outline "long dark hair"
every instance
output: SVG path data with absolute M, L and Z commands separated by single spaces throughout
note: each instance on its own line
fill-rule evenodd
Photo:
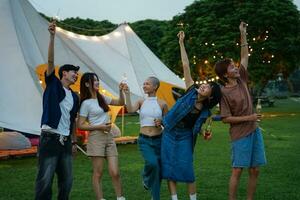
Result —
M 219 85 L 215 82 L 209 82 L 209 84 L 212 90 L 211 93 L 210 97 L 209 97 L 203 101 L 203 105 L 208 107 L 210 109 L 212 108 L 220 102 L 222 94 L 221 96 L 221 89 Z
M 89 99 L 92 97 L 92 93 L 94 82 L 94 77 L 96 77 L 99 82 L 99 79 L 97 75 L 97 74 L 89 72 L 88 72 L 82 75 L 80 82 L 80 105 L 84 100 Z M 97 93 L 96 93 L 99 106 L 105 111 L 103 112 L 108 112 L 109 110 L 109 108 L 105 101 L 103 96 L 97 91 Z M 87 88 L 86 84 L 87 82 L 89 86 Z

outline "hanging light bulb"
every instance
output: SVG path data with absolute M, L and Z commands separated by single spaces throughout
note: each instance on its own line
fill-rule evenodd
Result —
M 121 33 L 117 31 L 113 33 L 115 35 L 113 36 L 120 37 L 121 35 Z

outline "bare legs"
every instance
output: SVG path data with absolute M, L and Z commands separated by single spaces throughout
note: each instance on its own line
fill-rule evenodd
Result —
M 101 157 L 92 157 L 93 172 L 92 179 L 93 189 L 94 191 L 96 196 L 96 200 L 100 200 L 103 199 L 103 195 L 102 188 L 101 180 L 103 173 L 104 162 L 105 158 Z M 119 170 L 118 165 L 118 157 L 108 157 L 107 159 L 108 163 L 108 167 L 109 173 L 112 179 L 112 181 L 117 197 L 121 197 L 122 195 L 121 182 Z
M 107 158 L 108 162 L 108 167 L 109 173 L 112 179 L 112 181 L 116 195 L 118 196 L 116 197 L 121 197 L 122 195 L 121 179 L 120 176 L 118 164 L 118 157 L 109 157 Z
M 236 200 L 237 191 L 240 178 L 241 174 L 242 174 L 243 168 L 233 168 L 229 184 L 229 200 Z M 259 173 L 259 168 L 257 167 L 252 167 L 254 168 L 249 168 L 249 175 L 247 193 L 247 200 L 253 200 L 256 187 L 257 180 Z
M 247 200 L 252 200 L 254 199 L 254 195 L 256 190 L 256 185 L 259 173 L 259 168 L 257 167 L 253 167 L 255 168 L 249 168 L 249 176 L 247 192 Z

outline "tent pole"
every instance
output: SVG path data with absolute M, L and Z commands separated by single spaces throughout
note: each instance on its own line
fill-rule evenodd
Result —
M 124 116 L 125 108 L 123 105 L 122 110 L 122 135 L 120 136 L 124 136 Z

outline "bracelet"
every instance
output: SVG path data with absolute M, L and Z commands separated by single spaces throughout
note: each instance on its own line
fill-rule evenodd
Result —
M 242 44 L 239 46 L 244 47 L 248 45 L 248 43 L 244 43 L 246 44 Z

